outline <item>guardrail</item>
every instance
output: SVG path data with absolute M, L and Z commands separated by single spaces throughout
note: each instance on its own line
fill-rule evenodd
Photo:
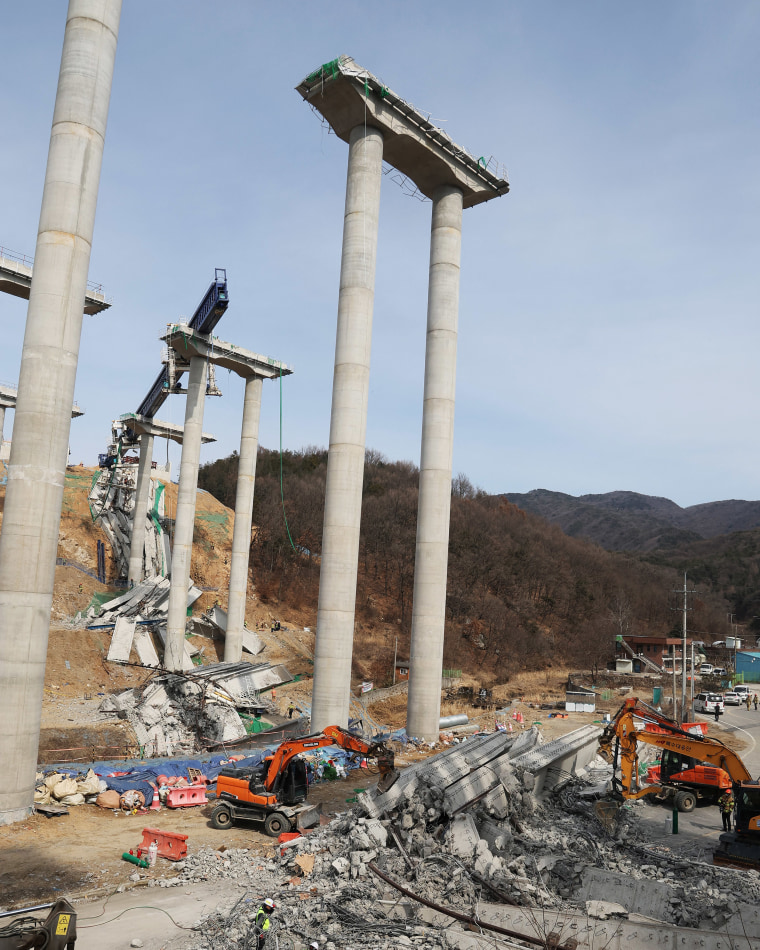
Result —
M 13 261 L 29 268 L 33 268 L 34 262 L 34 258 L 28 255 L 17 252 L 0 245 L 0 258 Z M 90 280 L 87 280 L 87 289 L 95 293 L 104 294 L 103 285 Z

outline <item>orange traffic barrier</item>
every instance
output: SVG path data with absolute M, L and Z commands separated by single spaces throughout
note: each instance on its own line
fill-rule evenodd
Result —
M 150 845 L 154 840 L 157 845 L 157 855 L 172 861 L 178 861 L 184 859 L 187 855 L 187 847 L 186 843 L 188 836 L 176 833 L 166 832 L 153 828 L 143 828 L 143 840 L 137 850 L 138 855 L 147 854 Z
M 165 803 L 169 808 L 189 807 L 207 803 L 206 789 L 205 785 L 192 785 L 180 786 L 168 789 L 166 795 Z

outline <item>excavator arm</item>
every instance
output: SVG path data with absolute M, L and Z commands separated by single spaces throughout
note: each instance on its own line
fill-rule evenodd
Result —
M 300 753 L 307 752 L 320 748 L 337 745 L 345 749 L 377 760 L 382 779 L 378 786 L 381 791 L 386 791 L 397 781 L 398 775 L 394 768 L 394 754 L 382 743 L 368 743 L 344 729 L 337 726 L 327 726 L 321 733 L 283 742 L 268 761 L 264 783 L 265 789 L 269 792 L 274 789 L 278 776 L 284 771 L 291 760 Z
M 641 742 L 688 756 L 697 760 L 724 769 L 735 783 L 751 781 L 751 776 L 740 757 L 720 741 L 711 737 L 693 735 L 684 731 L 680 725 L 634 697 L 627 700 L 604 731 L 599 742 L 599 754 L 614 765 L 619 757 L 621 773 L 620 791 L 624 799 L 635 799 L 661 790 L 659 786 L 653 785 L 638 789 L 638 760 L 637 745 Z M 635 719 L 658 726 L 661 731 L 653 732 L 638 728 Z

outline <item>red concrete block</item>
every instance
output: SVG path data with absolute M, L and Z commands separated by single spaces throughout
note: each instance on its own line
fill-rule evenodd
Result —
M 161 831 L 155 828 L 143 828 L 143 840 L 137 850 L 138 856 L 146 855 L 151 842 L 156 841 L 158 849 L 157 855 L 172 861 L 178 861 L 184 859 L 187 855 L 187 848 L 186 843 L 188 836 L 176 833 Z
M 189 807 L 207 803 L 206 790 L 206 785 L 194 785 L 192 786 L 180 786 L 167 790 L 165 803 L 169 808 Z

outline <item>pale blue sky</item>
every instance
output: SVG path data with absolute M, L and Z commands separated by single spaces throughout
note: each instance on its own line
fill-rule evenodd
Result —
M 84 323 L 76 397 L 88 414 L 71 425 L 72 460 L 91 464 L 106 442 L 111 418 L 135 409 L 158 371 L 164 324 L 192 313 L 219 265 L 228 271 L 231 306 L 216 330 L 219 337 L 295 365 L 295 375 L 283 382 L 285 446 L 327 445 L 347 150 L 343 142 L 325 133 L 293 87 L 317 66 L 345 52 L 423 110 L 476 156 L 492 154 L 509 169 L 512 193 L 464 214 L 455 467 L 488 491 L 525 491 L 539 487 L 577 494 L 625 489 L 670 497 L 683 505 L 727 498 L 760 498 L 758 344 L 760 160 L 760 4 L 749 2 L 501 2 L 269 3 L 124 0 L 90 276 L 115 297 L 113 309 Z M 367 444 L 391 457 L 419 461 L 430 211 L 386 179 L 382 196 Z M 0 105 L 2 205 L 0 244 L 33 255 L 66 8 L 64 0 L 8 5 L 3 13 Z M 222 372 L 223 399 L 207 401 L 205 427 L 219 439 L 203 451 L 207 461 L 238 447 L 243 384 Z M 17 380 L 26 302 L 1 296 L 0 380 Z M 260 441 L 269 448 L 278 444 L 277 386 L 266 384 Z M 181 422 L 184 403 L 174 396 L 160 417 Z

